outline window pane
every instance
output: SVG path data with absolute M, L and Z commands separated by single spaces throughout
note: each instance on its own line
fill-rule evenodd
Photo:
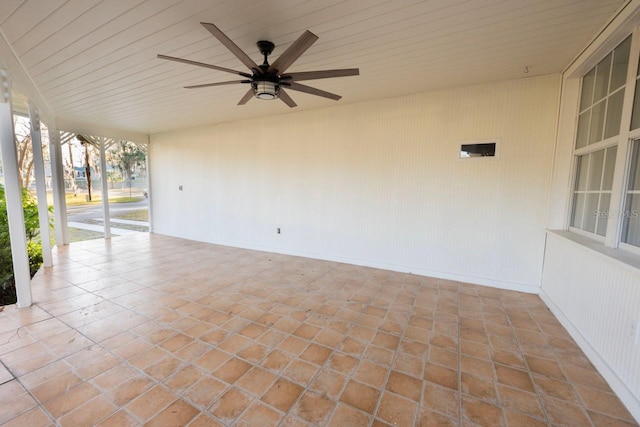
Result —
M 596 70 L 596 77 L 594 93 L 594 103 L 606 96 L 608 92 L 609 80 L 610 71 L 611 65 L 612 54 L 610 53 L 597 65 Z
M 574 195 L 573 208 L 572 218 L 571 222 L 571 226 L 578 228 L 582 228 L 582 224 L 584 209 L 585 194 L 582 193 Z
M 593 90 L 595 79 L 595 67 L 591 71 L 584 76 L 582 82 L 582 87 L 580 107 L 580 111 L 584 111 L 585 109 L 593 104 Z
M 608 105 L 607 107 L 606 122 L 604 138 L 605 139 L 618 135 L 620 130 L 621 118 L 624 94 L 624 90 L 620 90 L 609 97 L 607 101 Z
M 623 212 L 624 216 L 622 241 L 636 246 L 640 246 L 640 194 L 627 194 L 625 207 Z M 628 192 L 640 191 L 640 141 L 636 140 L 633 144 L 633 148 L 630 161 L 630 173 L 628 183 Z
M 610 201 L 611 197 L 610 193 L 602 193 L 600 198 L 600 202 L 598 210 L 597 221 L 597 231 L 596 231 L 598 235 L 605 236 L 607 227 L 610 207 Z
M 601 186 L 602 175 L 604 160 L 604 150 L 600 150 L 590 154 L 590 165 L 589 169 L 588 178 L 587 190 L 592 191 L 599 191 Z
M 640 127 L 640 82 L 636 82 L 635 92 L 634 97 L 634 103 L 632 112 L 631 131 Z
M 592 107 L 592 117 L 590 125 L 589 140 L 589 144 L 592 144 L 601 140 L 602 140 L 603 130 L 604 125 L 605 105 L 605 101 L 602 101 Z
M 594 233 L 596 228 L 597 211 L 598 207 L 599 199 L 599 193 L 589 193 L 586 194 L 585 203 L 583 225 L 582 229 L 586 231 Z
M 575 187 L 576 191 L 582 191 L 586 190 L 587 178 L 589 159 L 590 155 L 578 156 L 577 171 L 577 177 Z
M 640 142 L 636 141 L 634 144 L 633 150 L 630 162 L 630 173 L 628 185 L 628 191 L 640 191 Z
M 611 80 L 610 92 L 614 91 L 625 84 L 629 58 L 629 54 L 631 41 L 631 37 L 629 37 L 619 45 L 614 51 L 613 66 Z
M 629 194 L 627 197 L 627 207 L 624 213 L 625 215 L 625 220 L 623 230 L 623 236 L 622 238 L 623 242 L 637 246 L 640 246 L 640 194 Z
M 588 110 L 579 116 L 578 124 L 578 128 L 576 142 L 576 148 L 580 148 L 588 145 L 588 139 L 589 121 L 591 114 L 591 110 Z
M 607 148 L 606 155 L 604 171 L 602 190 L 607 191 L 612 190 L 613 176 L 614 172 L 617 153 L 617 146 Z

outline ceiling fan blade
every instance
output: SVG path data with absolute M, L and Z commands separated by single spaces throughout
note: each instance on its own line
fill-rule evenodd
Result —
M 241 99 L 238 103 L 237 105 L 243 105 L 247 103 L 250 99 L 254 97 L 254 93 L 253 88 L 250 88 L 247 92 Z
M 230 39 L 219 29 L 213 24 L 201 22 L 202 27 L 203 26 L 226 47 L 248 68 L 251 70 L 255 69 L 259 69 L 258 65 L 243 51 Z
M 328 70 L 318 71 L 300 72 L 288 73 L 281 77 L 284 79 L 291 78 L 291 80 L 298 81 L 330 78 L 351 76 L 355 76 L 359 75 L 359 69 L 356 68 L 352 69 L 344 69 Z
M 283 73 L 319 38 L 319 37 L 307 30 L 280 56 L 269 68 L 269 71 L 276 70 L 281 74 Z
M 328 92 L 319 89 L 304 85 L 295 82 L 291 82 L 286 86 L 290 89 L 310 94 L 327 98 L 334 100 L 338 100 L 342 98 L 341 96 Z
M 286 93 L 282 87 L 281 87 L 279 91 L 279 99 L 280 99 L 287 105 L 291 108 L 296 107 L 297 105 L 290 96 Z
M 234 81 L 218 82 L 214 83 L 185 86 L 184 88 L 190 89 L 207 87 L 227 85 L 245 83 L 251 83 L 251 80 L 236 80 Z
M 250 78 L 251 76 L 250 74 L 222 67 L 204 63 L 165 55 L 159 54 L 157 56 L 158 58 L 173 61 L 194 65 L 202 67 L 210 68 L 216 70 L 230 73 Z

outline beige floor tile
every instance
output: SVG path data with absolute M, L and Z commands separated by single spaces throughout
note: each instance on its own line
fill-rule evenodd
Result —
M 422 381 L 413 377 L 396 371 L 392 371 L 389 376 L 386 387 L 387 390 L 403 396 L 417 402 L 421 401 L 422 387 Z
M 182 399 L 178 399 L 146 423 L 145 426 L 152 427 L 162 427 L 170 425 L 177 426 L 186 426 L 195 416 L 199 414 L 198 410 L 183 400 Z
M 239 386 L 255 395 L 260 396 L 273 384 L 277 378 L 275 375 L 259 367 L 254 367 L 235 383 Z
M 619 418 L 628 421 L 633 421 L 633 418 L 615 395 L 611 393 L 602 390 L 584 386 L 578 385 L 575 387 L 587 410 L 591 410 L 597 412 L 613 417 Z
M 334 352 L 328 360 L 328 366 L 337 371 L 342 373 L 346 375 L 351 375 L 355 370 L 358 364 L 358 359 L 348 355 L 340 353 Z
M 316 374 L 320 370 L 318 366 L 300 359 L 296 358 L 290 362 L 288 366 L 282 371 L 281 375 L 301 384 L 308 384 Z
M 591 411 L 587 411 L 589 416 L 591 420 L 595 426 L 600 426 L 623 427 L 630 427 L 639 425 L 634 421 L 628 421 L 617 418 L 612 417 L 599 413 Z
M 377 388 L 381 388 L 386 380 L 388 372 L 388 368 L 386 368 L 365 360 L 360 363 L 354 378 L 363 383 Z
M 176 393 L 182 393 L 206 375 L 201 369 L 193 365 L 188 365 L 175 373 L 170 379 L 165 382 L 166 386 Z
M 548 425 L 547 423 L 538 419 L 533 418 L 520 412 L 514 411 L 509 409 L 505 409 L 504 412 L 506 420 L 507 425 L 515 427 L 519 426 L 536 427 L 543 427 Z
M 105 393 L 114 404 L 121 407 L 127 404 L 131 401 L 135 399 L 153 386 L 153 382 L 149 379 L 141 376 L 137 376 L 129 379 L 106 393 Z
M 3 424 L 2 423 L 3 427 L 45 427 L 54 426 L 54 423 L 41 407 L 36 407 L 12 419 L 8 422 Z
M 196 417 L 190 422 L 189 427 L 224 427 L 223 425 L 214 419 L 209 415 L 205 413 L 202 413 Z
M 279 410 L 283 412 L 288 412 L 292 405 L 299 397 L 302 393 L 304 389 L 300 386 L 285 379 L 281 378 L 276 381 L 262 397 L 261 400 Z
M 417 407 L 416 403 L 408 399 L 385 392 L 382 396 L 376 415 L 376 417 L 392 425 L 399 426 L 410 426 L 414 425 L 414 418 Z
M 351 426 L 358 427 L 364 427 L 369 425 L 370 416 L 347 405 L 339 403 L 336 408 L 328 426 L 335 427 Z
M 208 407 L 227 390 L 228 386 L 224 383 L 212 377 L 204 377 L 194 384 L 194 385 L 182 394 L 185 397 L 196 406 L 203 409 Z
M 351 380 L 346 386 L 340 398 L 341 401 L 369 414 L 374 414 L 380 395 L 380 390 L 360 383 L 355 381 Z
M 292 356 L 286 353 L 282 352 L 278 350 L 274 350 L 261 362 L 262 366 L 274 372 L 278 373 L 288 365 L 292 358 Z
M 265 426 L 263 427 L 277 426 L 284 417 L 284 414 L 277 411 L 265 404 L 259 401 L 254 401 L 237 421 L 235 426 L 242 427 Z
M 31 394 L 41 403 L 44 403 L 48 401 L 62 393 L 66 393 L 67 391 L 83 382 L 82 379 L 71 371 L 64 372 L 60 375 L 45 381 L 30 389 Z
M 167 390 L 161 386 L 155 386 L 128 404 L 125 408 L 127 410 L 138 418 L 144 421 L 148 420 L 160 411 L 166 407 L 178 397 L 175 394 Z
M 64 427 L 68 426 L 72 427 L 84 425 L 93 425 L 97 424 L 104 419 L 117 410 L 117 407 L 107 399 L 101 396 L 97 396 L 97 397 L 77 407 L 73 410 L 59 419 L 60 425 Z
M 251 369 L 252 365 L 244 361 L 237 358 L 233 358 L 222 365 L 218 369 L 213 372 L 213 375 L 229 384 L 233 384 L 241 377 L 250 369 Z
M 97 425 L 97 427 L 134 427 L 140 424 L 139 422 L 124 410 L 121 409 L 116 412 Z
M 195 360 L 194 364 L 208 371 L 212 371 L 216 369 L 226 362 L 230 357 L 229 355 L 217 349 L 212 349 Z
M 529 392 L 534 392 L 532 381 L 528 372 L 499 365 L 495 366 L 498 383 L 514 387 Z
M 552 423 L 558 425 L 566 425 L 570 426 L 585 425 L 589 425 L 589 420 L 585 410 L 580 406 L 571 404 L 565 401 L 559 400 L 549 397 L 543 396 L 541 399 L 549 420 Z
M 459 398 L 460 394 L 458 392 L 431 382 L 425 381 L 423 391 L 423 398 L 420 403 L 422 407 L 428 410 L 437 412 L 451 418 L 458 419 L 460 413 L 459 408 Z
M 423 408 L 419 411 L 416 422 L 416 425 L 422 427 L 453 427 L 459 425 L 457 420 L 452 419 L 445 416 L 439 413 L 428 410 Z
M 311 392 L 306 392 L 300 399 L 293 409 L 292 412 L 299 417 L 314 425 L 325 425 L 331 416 L 336 405 L 336 403 L 320 394 L 318 394 Z
M 56 418 L 59 418 L 99 395 L 100 391 L 89 383 L 85 382 L 45 403 L 44 406 L 51 415 Z
M 232 387 L 218 400 L 209 408 L 209 412 L 222 421 L 229 424 L 234 423 L 237 418 L 246 410 L 253 400 L 249 395 L 241 391 L 237 387 Z
M 461 375 L 460 389 L 462 393 L 466 394 L 474 398 L 495 402 L 497 398 L 495 383 L 485 378 L 462 372 Z
M 503 407 L 513 409 L 521 412 L 529 416 L 536 418 L 544 419 L 545 416 L 541 407 L 537 400 L 535 395 L 515 388 L 501 385 L 497 385 L 498 399 Z
M 0 402 L 2 402 L 3 409 L 0 413 L 0 423 L 6 422 L 31 409 L 38 405 L 37 401 L 25 390 L 23 386 L 19 384 L 17 380 L 12 380 L 1 385 L 0 386 Z
M 315 425 L 417 426 L 540 425 L 637 425 L 617 397 L 538 296 L 389 271 L 213 245 L 154 235 L 138 235 L 76 244 L 55 250 L 56 266 L 39 272 L 33 280 L 39 303 L 28 309 L 6 308 L 0 316 L 0 401 L 9 403 L 10 411 L 0 411 L 0 422 L 11 420 L 9 425 L 92 424 L 122 426 L 143 424 L 238 425 L 310 426 Z
M 462 397 L 461 412 L 462 419 L 482 426 L 504 426 L 505 422 L 501 408 L 495 405 L 490 404 L 480 400 L 464 397 Z

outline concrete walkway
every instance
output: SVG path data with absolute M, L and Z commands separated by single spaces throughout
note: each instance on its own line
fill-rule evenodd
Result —
M 74 228 L 97 232 L 104 232 L 104 226 L 100 225 L 89 224 L 77 222 L 68 222 L 68 226 Z M 111 227 L 111 234 L 119 236 L 126 235 L 139 234 L 143 234 L 147 233 L 138 231 Z

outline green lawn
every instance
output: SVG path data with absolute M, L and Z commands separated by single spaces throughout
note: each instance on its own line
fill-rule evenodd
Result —
M 92 201 L 86 201 L 86 194 L 79 194 L 75 196 L 72 194 L 67 193 L 65 197 L 67 206 L 91 205 L 100 204 L 102 201 L 100 194 L 93 195 Z M 133 197 L 129 197 L 126 196 L 122 197 L 110 197 L 109 202 L 112 203 L 127 203 L 138 202 L 144 200 L 144 196 Z M 47 202 L 49 206 L 53 206 L 53 197 L 52 192 L 48 191 L 47 194 Z M 35 193 L 33 193 L 33 194 L 35 198 Z
M 104 237 L 104 233 L 87 230 L 80 229 L 76 228 L 70 227 L 68 229 L 69 235 L 69 239 L 70 243 L 102 238 Z
M 148 222 L 149 218 L 148 209 L 142 209 L 138 210 L 126 212 L 111 216 L 114 218 L 128 220 Z

